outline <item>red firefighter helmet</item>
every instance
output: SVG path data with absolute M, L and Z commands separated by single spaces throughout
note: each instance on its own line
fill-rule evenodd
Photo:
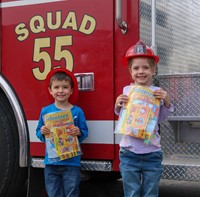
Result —
M 73 89 L 73 93 L 70 95 L 69 100 L 70 103 L 75 104 L 78 98 L 78 85 L 77 80 L 73 73 L 70 71 L 64 68 L 54 68 L 56 69 L 52 69 L 48 74 L 46 78 L 46 85 L 48 89 L 49 86 L 51 77 L 56 73 L 59 72 L 63 72 L 67 74 L 65 75 L 68 75 L 72 80 L 73 85 L 74 85 Z
M 138 42 L 127 50 L 125 57 L 126 63 L 127 63 L 129 59 L 136 57 L 150 57 L 154 59 L 155 59 L 156 64 L 157 63 L 159 62 L 159 57 L 155 55 L 152 49 L 144 44 L 142 41 L 138 41 Z

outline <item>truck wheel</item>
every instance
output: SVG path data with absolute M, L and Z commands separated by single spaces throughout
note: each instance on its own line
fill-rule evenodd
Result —
M 6 197 L 21 196 L 22 196 L 19 192 L 24 190 L 25 185 L 27 178 L 27 168 L 20 168 L 19 163 L 19 142 L 17 126 L 12 109 L 7 99 L 4 94 L 0 91 L 0 159 L 0 196 Z

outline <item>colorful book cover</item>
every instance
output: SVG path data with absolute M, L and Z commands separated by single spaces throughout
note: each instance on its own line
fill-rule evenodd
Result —
M 53 127 L 52 130 L 54 138 L 54 141 L 56 153 L 60 158 L 61 160 L 70 158 L 78 155 L 79 151 L 80 152 L 78 144 L 78 140 L 77 137 L 74 137 L 68 134 L 68 130 L 69 130 L 71 125 L 68 126 L 57 127 Z
M 118 123 L 115 130 L 115 133 L 123 134 L 128 135 L 139 138 L 148 140 L 152 137 L 158 118 L 160 107 L 160 100 L 155 98 L 151 89 L 145 86 L 133 85 L 130 89 L 129 95 L 129 100 L 124 106 L 121 113 L 121 117 L 119 118 Z
M 45 125 L 49 128 L 51 132 L 49 136 L 45 136 L 46 138 L 46 147 L 49 159 L 49 161 L 53 160 L 53 162 L 70 158 L 81 154 L 79 142 L 77 136 L 73 136 L 68 134 L 69 129 L 74 126 L 73 118 L 70 110 L 66 110 L 68 111 L 62 111 L 53 113 L 45 114 L 44 119 Z

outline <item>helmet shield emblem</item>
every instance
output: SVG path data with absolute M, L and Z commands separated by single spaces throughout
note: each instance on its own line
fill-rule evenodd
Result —
M 135 45 L 134 49 L 134 53 L 137 54 L 146 54 L 146 46 L 143 44 L 145 43 L 139 42 Z

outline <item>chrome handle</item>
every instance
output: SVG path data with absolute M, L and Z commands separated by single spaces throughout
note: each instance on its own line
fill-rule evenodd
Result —
M 122 16 L 121 11 L 121 0 L 116 0 L 116 17 L 117 23 L 119 27 L 121 30 L 122 34 L 126 34 L 128 29 L 128 26 L 126 22 L 124 21 L 122 21 L 122 17 L 121 14 Z
M 94 73 L 76 73 L 74 74 L 76 78 L 78 83 L 78 87 L 79 91 L 94 91 Z

